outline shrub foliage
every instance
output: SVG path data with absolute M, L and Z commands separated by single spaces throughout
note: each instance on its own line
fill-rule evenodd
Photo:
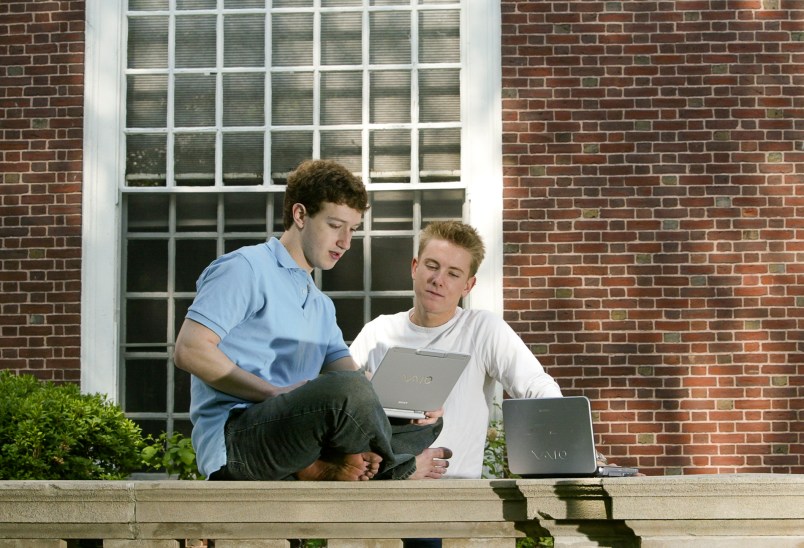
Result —
M 137 424 L 126 418 L 120 408 L 100 394 L 81 394 L 77 385 L 41 382 L 31 375 L 15 375 L 5 371 L 0 373 L 0 479 L 123 479 L 141 466 L 140 450 L 143 443 L 141 429 Z
M 149 436 L 145 439 L 145 444 L 141 453 L 143 464 L 150 469 L 160 472 L 166 472 L 169 476 L 182 480 L 191 480 L 204 479 L 197 468 L 195 452 L 190 438 L 184 437 L 180 432 L 174 432 L 171 436 L 164 432 L 156 438 Z

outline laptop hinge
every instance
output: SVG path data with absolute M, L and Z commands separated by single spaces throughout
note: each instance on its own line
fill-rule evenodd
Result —
M 447 355 L 446 351 L 435 350 L 423 348 L 416 350 L 416 354 L 421 355 L 428 356 L 443 357 Z

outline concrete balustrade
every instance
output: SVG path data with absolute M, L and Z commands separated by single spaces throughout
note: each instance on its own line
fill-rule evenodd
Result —
M 82 481 L 0 481 L 0 547 L 67 547 L 67 539 L 103 539 L 105 548 L 180 547 L 183 539 L 215 539 L 215 548 L 287 547 L 289 538 L 327 538 L 331 548 L 363 547 L 384 548 L 399 546 L 401 537 L 444 537 L 444 546 L 514 546 L 516 538 L 526 536 L 553 536 L 557 547 L 607 546 L 652 548 L 745 546 L 783 548 L 804 547 L 804 475 L 741 474 L 723 475 L 594 479 L 413 481 L 352 483 L 322 482 Z

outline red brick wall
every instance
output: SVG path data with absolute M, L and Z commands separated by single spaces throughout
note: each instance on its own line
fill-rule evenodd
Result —
M 84 1 L 9 1 L 0 2 L 0 201 L 0 368 L 17 370 L 53 380 L 75 380 L 79 379 L 80 317 L 81 215 Z
M 755 472 L 804 472 L 802 412 L 804 369 L 804 103 L 804 4 L 801 0 L 639 1 L 503 1 L 503 49 L 505 316 L 534 350 L 567 394 L 585 394 L 593 400 L 600 444 L 618 463 L 639 465 L 647 474 Z

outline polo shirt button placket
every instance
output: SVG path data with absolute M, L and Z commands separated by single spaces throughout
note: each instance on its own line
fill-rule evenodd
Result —
M 304 308 L 307 302 L 309 295 L 309 284 L 305 282 L 304 286 L 300 288 L 301 305 L 303 309 Z

